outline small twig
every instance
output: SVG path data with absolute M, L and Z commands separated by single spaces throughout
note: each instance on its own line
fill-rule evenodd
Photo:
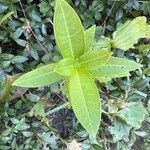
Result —
M 107 98 L 117 100 L 118 100 L 120 99 L 111 95 L 106 92 L 105 92 L 100 89 L 99 92 L 103 93 L 106 97 L 107 95 Z
M 117 0 L 114 0 L 114 1 L 111 8 L 108 13 L 103 22 L 101 25 L 102 27 L 104 24 L 104 28 L 103 33 L 104 31 L 106 26 L 106 22 L 108 18 L 111 13 L 113 8 L 114 8 L 116 1 Z
M 62 101 L 66 102 L 66 100 L 58 94 L 56 93 L 55 93 Z
M 66 108 L 69 104 L 69 102 L 67 102 L 51 110 L 49 110 L 46 114 L 46 116 L 59 111 L 60 110 Z
M 54 26 L 54 23 L 49 19 L 48 18 L 49 22 L 53 25 L 51 26 Z
M 19 3 L 21 7 L 22 11 L 26 21 L 26 23 L 29 29 L 35 38 L 42 49 L 47 55 L 48 51 L 42 46 L 41 42 L 40 42 L 35 34 L 32 29 L 30 25 L 30 23 L 28 19 L 22 4 L 21 0 L 19 0 Z
M 107 111 L 101 110 L 102 112 L 103 113 L 107 115 L 108 117 L 109 115 L 109 113 L 105 112 Z

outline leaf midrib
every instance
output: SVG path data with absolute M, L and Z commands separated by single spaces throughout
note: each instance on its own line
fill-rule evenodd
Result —
M 99 56 L 101 57 L 97 57 L 93 59 L 87 60 L 83 62 L 80 63 L 82 64 L 89 63 L 93 61 L 97 60 L 101 58 L 103 58 L 110 55 L 111 54 L 107 54 L 105 55 L 101 56 L 103 57 Z
M 65 26 L 68 34 L 66 34 L 68 38 L 69 42 L 69 46 L 71 50 L 71 54 L 74 59 L 74 55 L 71 43 L 72 43 L 70 37 L 71 36 L 69 32 L 68 27 L 66 20 L 66 18 L 64 12 L 62 8 L 62 6 L 61 2 L 59 2 L 60 4 L 61 9 L 64 20 Z
M 85 108 L 87 112 L 89 112 L 91 111 L 88 111 L 88 109 L 85 99 L 85 97 L 83 93 L 84 93 L 82 87 L 80 83 L 81 83 L 80 79 L 80 75 L 78 71 L 77 72 L 78 74 L 79 86 L 81 90 L 83 99 L 84 99 L 84 101 L 83 101 L 86 107 L 87 108 Z M 87 113 L 88 119 L 89 121 L 90 119 L 90 125 L 92 130 L 93 130 L 92 126 L 93 126 L 91 122 L 90 116 L 89 113 Z
M 69 68 L 73 68 L 75 66 L 73 65 L 69 65 L 67 66 L 61 67 L 54 69 L 57 73 L 57 70 L 59 70 L 59 71 L 63 69 Z
M 40 78 L 38 77 L 44 76 L 48 74 L 54 73 L 54 71 L 49 71 L 51 72 L 48 72 L 44 74 L 43 73 L 40 75 L 33 77 L 31 78 L 33 79 Z M 32 80 L 30 78 L 26 79 L 28 78 L 25 78 L 19 82 L 16 83 L 23 83 L 21 82 Z

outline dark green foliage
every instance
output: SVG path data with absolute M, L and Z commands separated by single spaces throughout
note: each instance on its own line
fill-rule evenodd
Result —
M 61 80 L 59 84 L 54 84 L 49 87 L 34 89 L 9 89 L 7 96 L 10 94 L 10 98 L 5 98 L 6 103 L 0 102 L 1 109 L 0 122 L 0 149 L 5 150 L 9 149 L 20 150 L 31 149 L 35 150 L 46 149 L 66 149 L 65 141 L 66 142 L 75 139 L 82 144 L 83 149 L 101 149 L 122 150 L 135 149 L 148 150 L 150 146 L 149 141 L 149 126 L 150 118 L 146 117 L 143 123 L 138 127 L 131 123 L 131 118 L 128 120 L 123 116 L 126 111 L 125 105 L 127 105 L 134 102 L 138 108 L 138 113 L 143 111 L 140 101 L 148 111 L 150 95 L 150 75 L 149 71 L 150 63 L 150 48 L 145 45 L 150 44 L 150 39 L 143 40 L 140 40 L 136 48 L 126 52 L 116 49 L 114 54 L 119 57 L 127 57 L 143 64 L 143 70 L 132 72 L 130 78 L 115 79 L 106 83 L 101 84 L 102 90 L 100 91 L 103 105 L 104 112 L 102 116 L 102 123 L 97 141 L 88 135 L 78 123 L 72 113 L 68 115 L 62 115 L 66 110 L 58 111 L 52 115 L 37 114 L 36 108 L 42 108 L 46 113 L 54 108 L 66 102 L 65 91 L 60 93 L 64 88 L 64 84 Z M 0 26 L 0 98 L 8 80 L 8 75 L 14 78 L 14 75 L 27 72 L 34 69 L 39 66 L 60 60 L 60 56 L 55 46 L 53 31 L 52 21 L 54 9 L 54 0 L 27 0 L 22 2 L 27 18 L 24 15 L 19 2 L 16 0 L 0 0 L 0 18 L 13 10 L 11 17 L 6 19 Z M 120 23 L 132 18 L 139 16 L 144 15 L 149 19 L 150 2 L 148 0 L 142 1 L 135 0 L 121 1 L 115 1 L 95 0 L 91 1 L 85 0 L 72 0 L 72 5 L 78 13 L 85 27 L 87 28 L 96 23 L 97 25 L 97 38 L 99 39 L 101 35 L 110 35 Z M 70 133 L 66 131 L 60 138 L 60 128 L 55 124 L 61 123 L 65 129 L 70 131 Z M 37 105 L 40 101 L 44 107 L 37 107 Z M 136 113 L 137 109 L 132 107 L 134 110 L 131 114 Z M 62 120 L 57 120 L 61 113 Z M 68 137 L 64 141 L 61 137 Z M 72 119 L 70 122 L 70 116 Z

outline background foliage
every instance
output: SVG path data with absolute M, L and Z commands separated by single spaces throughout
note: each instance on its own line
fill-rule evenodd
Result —
M 17 0 L 0 0 L 0 18 L 2 18 L 0 24 L 0 103 L 1 108 L 0 125 L 0 149 L 13 149 L 17 150 L 31 149 L 35 150 L 42 149 L 66 149 L 71 147 L 68 143 L 75 139 L 78 141 L 72 144 L 79 146 L 80 142 L 83 149 L 129 150 L 130 149 L 141 150 L 147 150 L 150 146 L 150 120 L 148 114 L 150 103 L 150 55 L 149 51 L 150 47 L 150 39 L 140 40 L 135 49 L 126 52 L 116 49 L 114 55 L 121 57 L 127 57 L 136 61 L 142 63 L 144 69 L 136 71 L 131 73 L 131 77 L 127 78 L 115 79 L 109 82 L 101 84 L 97 83 L 101 88 L 100 92 L 104 111 L 102 116 L 102 120 L 98 137 L 94 139 L 88 135 L 77 121 L 72 111 L 65 108 L 66 97 L 64 95 L 65 91 L 64 89 L 63 82 L 42 88 L 36 89 L 11 88 L 10 84 L 20 73 L 24 73 L 44 64 L 60 60 L 60 56 L 55 46 L 52 23 L 54 8 L 54 0 L 27 0 L 21 2 Z M 85 27 L 87 28 L 96 23 L 97 26 L 96 39 L 100 39 L 100 35 L 105 35 L 110 36 L 111 34 L 121 22 L 143 15 L 146 16 L 150 24 L 150 1 L 126 0 L 106 0 L 70 0 L 72 5 L 78 13 Z M 145 113 L 147 117 L 144 118 Z

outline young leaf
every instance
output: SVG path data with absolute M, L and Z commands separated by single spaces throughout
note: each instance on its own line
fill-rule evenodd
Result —
M 74 61 L 70 58 L 65 58 L 63 59 L 58 63 L 54 69 L 54 71 L 61 75 L 65 76 L 69 76 L 73 74 L 75 70 L 74 65 Z
M 99 94 L 94 81 L 89 77 L 90 76 L 82 71 L 77 70 L 75 74 L 69 78 L 69 95 L 71 100 L 71 104 L 74 112 L 79 121 L 82 125 L 91 135 L 95 137 L 97 132 L 99 128 L 100 120 L 100 107 Z
M 138 17 L 136 18 L 132 21 L 128 21 L 117 28 L 117 29 L 113 34 L 113 47 L 115 48 L 119 48 L 124 50 L 128 50 L 130 48 L 134 48 L 134 44 L 136 44 L 137 43 L 139 38 L 144 38 L 150 36 L 150 24 L 149 26 L 146 22 L 146 17 L 142 16 L 144 17 Z
M 84 32 L 83 27 L 79 18 L 75 11 L 72 8 L 65 0 L 56 0 L 55 12 L 54 17 L 54 32 L 57 44 L 60 50 L 63 57 L 67 57 L 76 58 L 80 56 L 84 51 Z
M 56 65 L 57 64 L 49 64 L 47 65 L 46 65 L 42 67 L 38 68 L 23 75 L 15 81 L 12 85 L 16 86 L 25 87 L 40 87 L 45 86 L 49 84 L 53 83 L 61 79 L 63 77 L 59 75 L 55 72 L 53 70 Z
M 96 26 L 94 25 L 88 29 L 84 31 L 85 41 L 85 51 L 89 50 L 92 45 L 94 41 L 95 34 Z
M 112 52 L 104 50 L 91 50 L 85 53 L 79 58 L 79 62 L 81 65 L 81 66 L 85 67 L 90 70 L 96 69 L 103 65 L 108 61 L 112 54 Z
M 140 68 L 141 66 L 141 64 L 139 64 L 133 61 L 122 58 L 113 57 L 113 55 L 104 65 L 99 68 L 94 70 L 94 68 L 91 72 L 93 77 L 101 79 L 100 78 L 110 79 L 108 78 L 115 78 L 120 77 L 129 76 L 129 71 L 132 71 Z

